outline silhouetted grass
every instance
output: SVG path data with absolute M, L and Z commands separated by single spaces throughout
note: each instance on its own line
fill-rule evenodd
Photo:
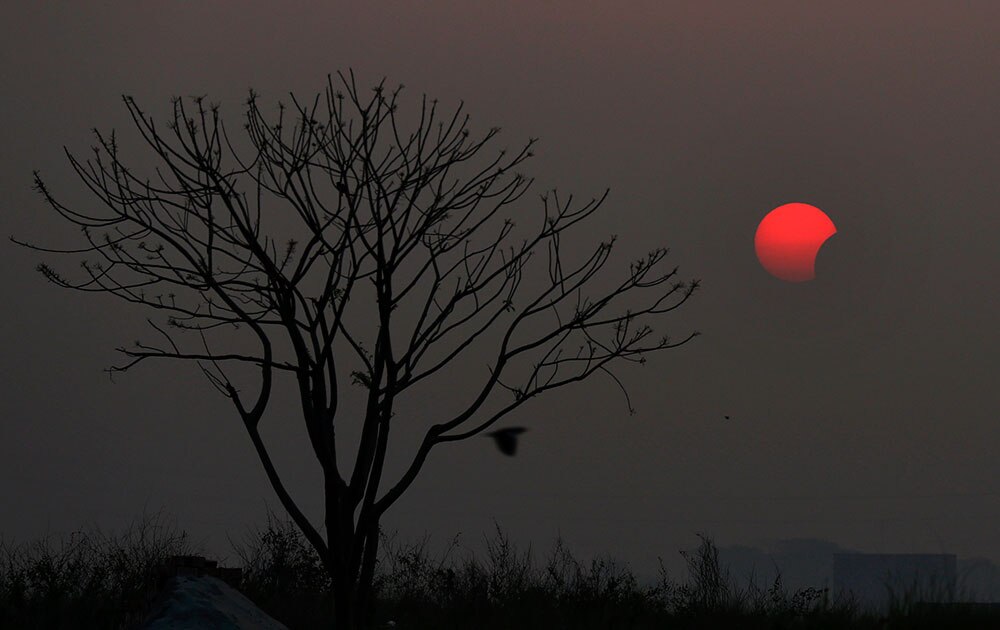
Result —
M 697 550 L 683 553 L 687 566 L 687 578 L 677 583 L 668 576 L 661 559 L 659 577 L 655 584 L 642 586 L 629 568 L 608 557 L 581 563 L 558 538 L 539 566 L 530 550 L 519 550 L 498 526 L 493 536 L 485 541 L 485 556 L 456 558 L 457 540 L 436 556 L 429 551 L 429 539 L 400 544 L 394 536 L 385 536 L 376 576 L 376 626 L 409 630 L 452 629 L 542 629 L 546 630 L 744 628 L 750 629 L 847 628 L 998 628 L 996 617 L 988 618 L 976 611 L 920 606 L 912 596 L 897 599 L 887 615 L 879 616 L 861 609 L 853 601 L 833 601 L 826 589 L 808 588 L 787 592 L 779 575 L 772 584 L 737 586 L 719 559 L 718 550 L 710 539 L 703 537 Z M 293 578 L 294 567 L 300 567 L 305 575 L 315 575 L 320 565 L 292 524 L 271 519 L 267 530 L 246 541 L 241 555 L 246 566 L 260 568 L 247 574 L 242 589 L 270 614 L 294 629 L 329 628 L 329 581 Z
M 537 562 L 531 549 L 519 550 L 498 526 L 480 558 L 470 554 L 459 559 L 457 540 L 436 556 L 429 551 L 429 539 L 404 544 L 386 535 L 376 574 L 375 626 L 411 630 L 440 629 L 544 629 L 548 630 L 741 628 L 754 629 L 847 628 L 999 628 L 998 619 L 982 609 L 924 605 L 913 594 L 897 596 L 887 615 L 877 616 L 847 601 L 833 601 L 825 589 L 809 588 L 788 592 L 779 577 L 771 584 L 738 586 L 720 561 L 717 548 L 705 536 L 696 550 L 684 553 L 688 574 L 678 582 L 670 578 L 660 561 L 659 578 L 652 584 L 641 584 L 627 566 L 605 557 L 582 563 L 559 541 Z M 0 628 L 128 628 L 137 621 L 155 583 L 154 567 L 168 556 L 191 553 L 186 534 L 164 524 L 159 514 L 135 522 L 124 534 L 78 533 L 54 546 L 50 538 L 17 546 L 0 541 Z M 270 615 L 294 629 L 331 628 L 330 582 L 315 554 L 292 523 L 269 515 L 265 528 L 249 530 L 242 541 L 232 543 L 245 571 L 240 589 Z
M 330 628 L 332 613 L 331 581 L 318 556 L 292 520 L 279 520 L 269 511 L 265 529 L 251 528 L 240 542 L 229 540 L 240 561 L 234 563 L 243 568 L 240 590 L 259 607 L 273 617 L 291 628 Z
M 192 553 L 187 533 L 178 530 L 159 513 L 144 514 L 119 534 L 107 534 L 96 528 L 89 532 L 76 532 L 56 542 L 51 535 L 21 544 L 0 539 L 0 629 L 62 629 L 95 628 L 110 630 L 128 627 L 136 622 L 156 581 L 153 568 L 168 556 Z

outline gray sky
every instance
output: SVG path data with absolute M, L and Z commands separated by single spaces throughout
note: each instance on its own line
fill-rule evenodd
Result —
M 949 552 L 1000 559 L 996 366 L 999 322 L 996 200 L 1000 197 L 1000 4 L 993 2 L 802 3 L 794 2 L 477 3 L 458 1 L 421 3 L 211 2 L 6 3 L 0 14 L 5 128 L 0 181 L 4 196 L 3 233 L 54 245 L 76 245 L 75 235 L 29 189 L 34 168 L 66 202 L 93 203 L 69 171 L 61 146 L 86 153 L 92 126 L 132 134 L 119 95 L 128 92 L 153 114 L 164 114 L 172 95 L 209 94 L 234 123 L 250 86 L 267 102 L 322 90 L 327 73 L 353 68 L 363 82 L 406 83 L 405 107 L 425 92 L 451 107 L 464 99 L 474 127 L 503 126 L 500 144 L 514 147 L 533 135 L 542 139 L 528 167 L 538 193 L 553 187 L 588 198 L 610 186 L 612 196 L 580 241 L 581 248 L 613 232 L 625 253 L 667 244 L 684 277 L 701 277 L 704 290 L 665 323 L 675 337 L 697 327 L 704 336 L 624 374 L 639 413 L 630 417 L 612 383 L 599 380 L 543 398 L 509 422 L 531 426 L 517 458 L 505 458 L 480 439 L 436 449 L 418 482 L 388 515 L 386 525 L 404 536 L 477 537 L 497 520 L 517 541 L 545 549 L 558 531 L 578 553 L 608 552 L 646 571 L 659 555 L 672 558 L 702 530 L 726 545 L 805 535 L 872 552 Z M 39 261 L 62 262 L 7 244 L 0 269 L 9 296 L 2 317 L 4 387 L 0 411 L 0 533 L 22 539 L 91 522 L 117 528 L 148 507 L 166 509 L 190 532 L 219 546 L 262 518 L 264 501 L 278 507 L 236 414 L 192 366 L 157 364 L 109 381 L 102 369 L 118 360 L 114 348 L 146 335 L 145 314 L 106 296 L 60 291 L 32 270 Z M 753 253 L 753 229 L 768 210 L 794 200 L 825 209 L 840 231 L 820 252 L 816 281 L 794 286 L 762 271 Z M 317 471 L 299 423 L 277 421 L 265 429 L 280 466 L 310 514 L 319 514 Z M 433 423 L 434 400 L 410 408 L 404 435 Z M 442 383 L 428 393 L 445 397 L 459 385 Z M 291 396 L 273 402 L 295 410 Z

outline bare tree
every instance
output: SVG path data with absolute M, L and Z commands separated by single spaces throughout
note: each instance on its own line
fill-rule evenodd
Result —
M 674 341 L 655 334 L 648 321 L 681 306 L 698 286 L 677 280 L 677 269 L 665 268 L 666 249 L 657 249 L 631 263 L 626 273 L 595 291 L 615 240 L 610 238 L 573 262 L 561 246 L 564 233 L 594 214 L 608 194 L 579 205 L 554 193 L 542 195 L 536 218 L 524 237 L 503 211 L 522 198 L 532 181 L 515 171 L 531 155 L 532 139 L 516 152 L 483 157 L 498 128 L 474 137 L 462 106 L 446 116 L 425 96 L 407 124 L 396 108 L 402 86 L 389 92 L 381 82 L 367 96 L 351 73 L 332 80 L 310 103 L 295 98 L 268 117 L 250 92 L 241 145 L 227 133 L 217 104 L 174 98 L 172 116 L 164 130 L 127 95 L 123 100 L 143 141 L 155 154 L 155 175 L 142 178 L 122 161 L 116 135 L 97 132 L 92 158 L 82 161 L 66 150 L 73 169 L 99 201 L 100 211 L 72 209 L 54 197 L 36 171 L 34 184 L 48 206 L 81 229 L 86 245 L 70 251 L 17 242 L 37 250 L 97 257 L 82 262 L 83 277 L 73 280 L 42 263 L 37 269 L 59 287 L 107 293 L 158 312 L 162 318 L 148 320 L 161 343 L 141 342 L 118 350 L 126 357 L 109 371 L 124 371 L 153 358 L 193 361 L 218 390 L 233 402 L 280 502 L 321 557 L 335 584 L 335 618 L 339 628 L 365 625 L 376 559 L 380 519 L 411 485 L 435 446 L 476 436 L 538 395 L 602 372 L 628 395 L 613 368 L 626 362 L 645 362 L 645 354 L 682 345 L 698 333 Z M 323 473 L 326 535 L 310 521 L 284 486 L 259 430 L 277 376 L 294 378 L 306 431 Z M 467 394 L 460 410 L 430 425 L 402 476 L 387 483 L 382 474 L 396 407 L 417 385 L 467 356 L 486 357 L 482 383 Z M 344 421 L 361 423 L 352 466 L 338 458 L 337 424 Z M 341 404 L 350 385 L 362 388 L 363 413 L 345 416 Z M 300 238 L 279 239 L 263 222 L 299 230 Z M 239 376 L 254 378 L 250 395 Z

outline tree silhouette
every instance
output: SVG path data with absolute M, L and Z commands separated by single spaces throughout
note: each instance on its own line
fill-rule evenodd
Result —
M 86 245 L 70 251 L 14 241 L 40 251 L 96 256 L 82 262 L 82 278 L 72 280 L 43 263 L 37 269 L 59 287 L 108 293 L 155 310 L 161 319 L 148 321 L 160 341 L 119 348 L 125 359 L 108 371 L 121 372 L 153 358 L 193 361 L 217 390 L 233 402 L 279 501 L 320 556 L 333 581 L 337 627 L 364 626 L 369 608 L 381 517 L 413 483 L 434 446 L 475 436 L 540 394 L 603 372 L 629 397 L 613 368 L 625 362 L 645 362 L 645 354 L 682 345 L 698 333 L 677 340 L 655 335 L 648 321 L 683 305 L 698 285 L 677 281 L 677 269 L 665 269 L 666 248 L 648 252 L 600 292 L 593 288 L 613 249 L 613 237 L 578 257 L 563 254 L 562 235 L 594 214 L 608 194 L 579 205 L 552 192 L 543 196 L 524 237 L 503 211 L 522 198 L 532 181 L 514 170 L 531 156 L 532 139 L 518 151 L 483 157 L 498 128 L 473 136 L 462 106 L 442 116 L 436 101 L 424 97 L 408 124 L 396 108 L 402 86 L 389 92 L 380 82 L 369 95 L 358 88 L 353 73 L 339 74 L 309 103 L 293 97 L 268 119 L 252 90 L 247 101 L 242 143 L 227 132 L 218 107 L 199 97 L 173 100 L 172 118 L 163 130 L 127 95 L 123 101 L 157 165 L 151 177 L 140 176 L 123 162 L 115 133 L 96 133 L 93 156 L 83 162 L 66 150 L 73 169 L 99 201 L 98 209 L 72 209 L 55 198 L 36 171 L 35 186 L 48 206 L 81 229 Z M 326 535 L 313 525 L 284 486 L 259 431 L 276 378 L 294 381 L 307 434 L 323 475 Z M 481 384 L 464 395 L 461 410 L 430 425 L 401 477 L 386 482 L 382 475 L 397 403 L 420 383 L 467 356 L 487 364 Z M 349 386 L 362 388 L 364 413 L 346 416 L 339 406 Z M 337 423 L 359 422 L 357 444 L 338 443 Z M 278 228 L 293 230 L 298 237 L 278 238 Z M 354 448 L 352 466 L 337 456 Z M 255 383 L 249 394 L 243 383 L 249 373 Z

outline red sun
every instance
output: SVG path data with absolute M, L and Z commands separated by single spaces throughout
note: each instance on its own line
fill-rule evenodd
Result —
M 815 278 L 815 258 L 825 241 L 837 232 L 832 220 L 820 209 L 806 203 L 788 203 L 774 209 L 763 218 L 758 226 L 754 241 L 756 254 L 762 266 L 775 277 L 790 282 L 803 282 Z

